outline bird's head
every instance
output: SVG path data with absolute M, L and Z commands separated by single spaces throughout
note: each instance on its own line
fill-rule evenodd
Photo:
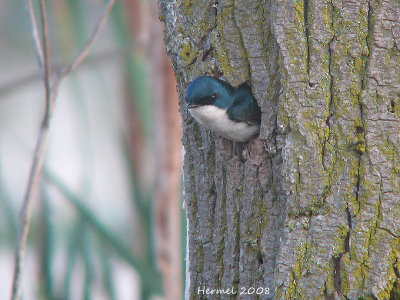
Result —
M 206 76 L 200 76 L 194 80 L 188 85 L 187 90 L 187 97 L 186 99 L 188 109 L 209 105 L 213 105 L 223 109 L 227 109 L 231 105 L 233 88 L 230 84 L 218 79 L 212 77 Z

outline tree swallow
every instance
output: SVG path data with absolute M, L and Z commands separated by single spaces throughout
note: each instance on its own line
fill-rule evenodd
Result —
M 247 84 L 243 84 L 236 88 L 231 86 L 230 84 L 219 79 L 207 76 L 200 76 L 193 80 L 187 87 L 187 107 L 193 117 L 205 127 L 220 134 L 230 140 L 238 142 L 247 142 L 253 137 L 258 134 L 261 121 L 261 111 Z

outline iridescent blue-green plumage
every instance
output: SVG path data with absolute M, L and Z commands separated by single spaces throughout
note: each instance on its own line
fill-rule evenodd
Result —
M 261 112 L 256 101 L 251 92 L 251 90 L 245 83 L 236 88 L 231 86 L 230 84 L 219 79 L 207 76 L 200 76 L 194 80 L 188 85 L 187 92 L 187 106 L 193 117 L 206 127 L 216 132 L 233 141 L 245 142 L 249 140 L 259 132 L 259 128 L 261 121 Z
M 250 88 L 247 84 L 243 84 L 237 88 L 234 93 L 233 97 L 233 105 L 229 108 L 227 112 L 230 118 L 231 119 L 238 122 L 245 122 L 253 124 L 261 124 L 261 112 L 259 107 L 256 101 L 251 92 Z

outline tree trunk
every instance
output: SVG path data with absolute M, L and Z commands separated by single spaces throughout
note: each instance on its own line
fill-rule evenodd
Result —
M 183 119 L 184 171 L 184 197 L 188 221 L 188 249 L 186 297 L 190 299 L 231 299 L 232 295 L 209 296 L 213 289 L 227 289 L 233 287 L 239 299 L 358 299 L 400 299 L 400 121 L 400 3 L 396 1 L 281 0 L 247 1 L 220 0 L 213 4 L 205 0 L 160 1 L 160 15 L 166 26 L 165 41 L 176 75 Z M 248 81 L 262 111 L 262 124 L 259 138 L 245 148 L 237 145 L 242 152 L 232 150 L 232 143 L 205 129 L 194 121 L 184 108 L 185 88 L 192 79 L 207 74 L 222 78 L 235 85 Z M 255 291 L 252 295 L 239 295 L 241 291 L 251 293 Z

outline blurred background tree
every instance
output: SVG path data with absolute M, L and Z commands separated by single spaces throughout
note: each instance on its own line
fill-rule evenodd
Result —
M 125 0 L 116 2 L 89 55 L 67 76 L 60 86 L 51 120 L 43 171 L 35 199 L 22 280 L 22 294 L 25 299 L 148 299 L 158 297 L 177 299 L 182 298 L 184 231 L 184 221 L 180 207 L 180 128 L 175 81 L 162 42 L 162 24 L 158 21 L 156 1 Z M 38 67 L 30 33 L 32 29 L 26 11 L 26 1 L 18 0 L 0 2 L 0 147 L 0 261 L 2 268 L 0 275 L 0 293 L 6 300 L 10 296 L 13 267 L 13 256 L 18 228 L 20 208 L 28 180 L 34 148 L 45 110 L 42 73 Z M 46 1 L 50 67 L 54 76 L 59 69 L 68 64 L 85 44 L 104 10 L 105 1 L 75 0 Z M 39 1 L 33 1 L 35 13 L 39 24 Z

